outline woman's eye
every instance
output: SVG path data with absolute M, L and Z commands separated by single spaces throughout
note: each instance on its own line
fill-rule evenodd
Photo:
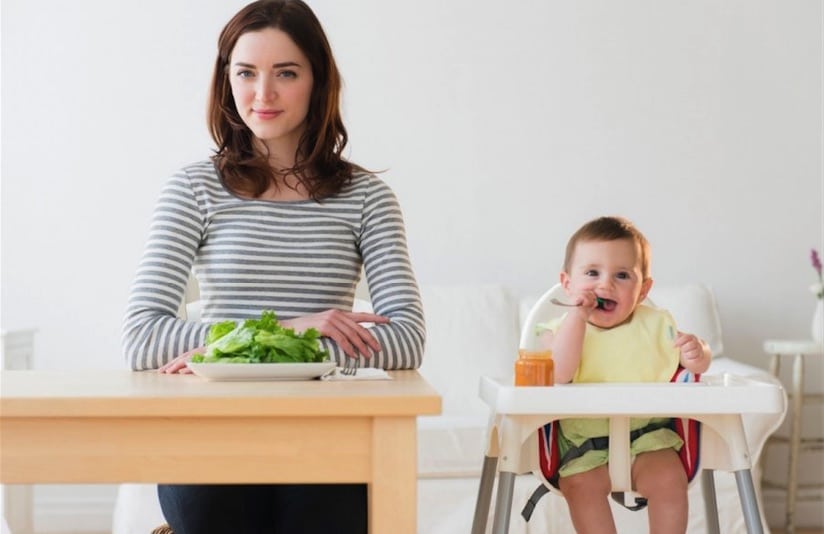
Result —
M 278 77 L 285 78 L 296 78 L 298 74 L 294 71 L 288 70 L 283 70 L 285 71 L 280 71 L 277 75 Z
M 254 72 L 250 70 L 241 70 L 236 73 L 236 76 L 242 79 L 246 79 L 254 77 Z

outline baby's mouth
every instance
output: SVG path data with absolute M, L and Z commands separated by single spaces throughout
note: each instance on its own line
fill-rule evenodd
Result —
M 617 302 L 610 299 L 606 299 L 598 297 L 597 300 L 597 308 L 608 312 L 613 311 L 617 306 Z

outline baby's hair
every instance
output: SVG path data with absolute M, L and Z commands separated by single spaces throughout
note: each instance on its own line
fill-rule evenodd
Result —
M 626 239 L 636 242 L 639 246 L 641 253 L 640 263 L 642 275 L 645 280 L 651 277 L 650 267 L 651 257 L 650 245 L 646 238 L 635 226 L 632 222 L 625 218 L 614 216 L 606 216 L 589 221 L 580 228 L 572 235 L 567 244 L 564 263 L 564 271 L 569 272 L 573 255 L 577 244 L 582 241 L 610 241 Z

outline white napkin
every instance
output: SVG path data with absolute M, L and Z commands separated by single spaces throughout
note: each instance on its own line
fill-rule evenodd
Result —
M 355 375 L 343 375 L 341 367 L 336 367 L 330 372 L 320 377 L 323 380 L 391 380 L 391 378 L 385 370 L 376 368 L 358 368 Z

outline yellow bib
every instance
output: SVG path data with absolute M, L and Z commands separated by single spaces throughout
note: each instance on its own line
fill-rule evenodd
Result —
M 678 367 L 680 359 L 679 350 L 673 345 L 676 332 L 675 324 L 669 312 L 642 305 L 635 311 L 630 321 L 611 329 L 604 329 L 588 324 L 586 329 L 580 366 L 572 380 L 576 383 L 627 382 L 669 382 Z M 566 441 L 578 447 L 588 438 L 608 435 L 608 420 L 600 418 L 590 419 L 565 419 L 560 421 L 561 453 L 565 453 L 567 448 Z M 646 451 L 672 447 L 677 450 L 682 444 L 681 439 L 669 429 L 660 429 L 644 435 L 632 443 L 631 450 L 633 456 Z M 560 476 L 566 476 L 585 471 L 608 462 L 608 450 L 592 450 L 560 467 Z M 666 419 L 632 418 L 630 426 L 632 430 L 644 427 L 653 421 L 666 421 Z M 548 324 L 550 330 L 556 331 L 562 321 L 562 317 Z
M 680 358 L 679 350 L 673 345 L 676 332 L 675 322 L 669 312 L 641 304 L 626 323 L 610 329 L 604 329 L 588 324 L 586 329 L 580 365 L 573 379 L 573 383 L 628 382 L 668 382 L 678 367 Z M 556 331 L 565 316 L 548 324 L 550 330 Z

